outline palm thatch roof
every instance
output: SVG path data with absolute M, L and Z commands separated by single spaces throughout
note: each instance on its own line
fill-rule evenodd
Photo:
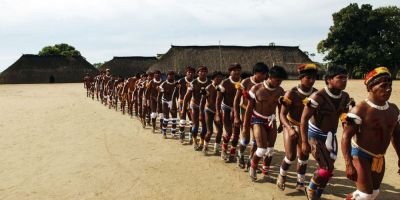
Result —
M 215 70 L 226 71 L 230 63 L 240 63 L 242 66 L 243 72 L 251 73 L 253 65 L 258 62 L 263 62 L 270 66 L 278 65 L 284 67 L 292 77 L 297 75 L 297 65 L 304 63 L 308 63 L 312 62 L 308 56 L 296 46 L 217 46 L 176 46 L 172 45 L 170 49 L 153 65 L 149 69 L 149 71 L 158 70 L 165 72 L 169 70 L 173 70 L 177 73 L 183 73 L 185 66 L 191 66 L 196 67 L 203 65 L 208 67 L 210 72 Z
M 108 68 L 111 70 L 111 74 L 116 75 L 118 75 L 124 77 L 130 77 L 135 75 L 138 73 L 143 73 L 147 71 L 147 69 L 157 61 L 156 57 L 148 57 L 133 56 L 129 57 L 113 57 L 113 59 L 103 64 L 99 69 L 100 70 L 104 70 Z
M 21 56 L 18 60 L 0 74 L 0 83 L 8 83 L 12 84 L 17 83 L 48 83 L 52 79 L 53 81 L 58 83 L 81 82 L 85 74 L 89 73 L 93 75 L 98 73 L 98 70 L 81 56 L 60 56 L 56 55 L 46 56 L 42 56 L 27 54 Z

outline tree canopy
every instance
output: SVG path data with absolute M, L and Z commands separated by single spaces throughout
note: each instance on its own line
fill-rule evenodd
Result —
M 52 55 L 71 56 L 79 56 L 82 54 L 72 46 L 64 43 L 60 43 L 62 44 L 57 44 L 53 46 L 47 46 L 43 48 L 42 49 L 42 50 L 37 54 L 41 56 Z
M 384 7 L 373 9 L 371 5 L 365 4 L 360 7 L 355 2 L 333 14 L 333 24 L 330 28 L 327 38 L 319 42 L 317 49 L 319 53 L 326 53 L 324 60 L 337 64 L 344 65 L 351 74 L 348 74 L 352 77 L 361 78 L 369 71 L 378 66 L 385 66 L 389 68 L 394 78 L 398 72 L 400 61 L 400 9 L 394 6 Z

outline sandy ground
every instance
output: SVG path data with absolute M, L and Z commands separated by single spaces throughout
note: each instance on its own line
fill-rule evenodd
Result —
M 251 182 L 247 174 L 237 168 L 236 164 L 225 164 L 216 156 L 204 156 L 198 152 L 194 152 L 190 146 L 181 145 L 177 140 L 169 139 L 163 140 L 160 134 L 153 134 L 150 129 L 142 129 L 138 120 L 108 109 L 96 101 L 87 98 L 82 84 L 44 84 L 40 85 L 0 85 L 0 152 L 1 157 L 0 168 L 0 199 L 153 199 L 301 199 L 305 199 L 304 195 L 294 189 L 295 175 L 292 168 L 285 191 L 279 191 L 274 184 L 267 181 Z M 381 189 L 380 199 L 400 199 L 400 176 L 395 173 L 397 169 L 397 158 L 391 145 L 387 153 L 386 174 Z M 332 183 L 327 186 L 325 199 L 341 199 L 348 193 L 354 190 L 354 184 L 344 177 L 343 159 L 340 152 Z M 358 101 L 366 97 L 366 92 L 361 81 L 350 81 L 347 90 Z M 276 145 L 277 153 L 273 160 L 274 172 L 272 176 L 274 181 L 283 155 L 282 135 L 279 135 Z M 400 82 L 395 82 L 391 101 L 400 105 Z M 283 83 L 285 90 L 297 84 L 296 80 Z M 316 166 L 312 160 L 307 175 L 307 181 Z M 323 82 L 317 82 L 317 87 L 323 87 Z

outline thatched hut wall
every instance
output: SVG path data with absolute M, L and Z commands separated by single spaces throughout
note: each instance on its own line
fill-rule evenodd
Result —
M 98 70 L 81 56 L 43 56 L 33 55 L 28 54 L 22 56 L 14 63 L 0 74 L 0 83 L 18 84 L 19 83 L 48 83 L 52 80 L 57 83 L 63 83 L 82 82 L 83 76 L 87 73 L 94 75 L 98 73 Z
M 100 70 L 104 70 L 108 68 L 110 69 L 111 73 L 111 74 L 124 77 L 130 77 L 135 75 L 138 73 L 143 73 L 147 71 L 150 66 L 154 64 L 157 60 L 156 57 L 145 57 L 134 56 L 130 57 L 115 57 L 111 60 L 103 64 L 99 69 Z
M 191 66 L 196 67 L 202 65 L 207 66 L 210 71 L 220 70 L 221 71 L 227 71 L 229 64 L 237 62 L 241 64 L 244 72 L 251 73 L 253 65 L 258 62 L 265 62 L 268 66 L 279 65 L 285 67 L 291 78 L 297 77 L 297 65 L 303 63 L 308 63 L 312 62 L 308 56 L 299 49 L 299 47 L 277 46 L 171 46 L 168 52 L 161 57 L 155 64 L 150 67 L 148 71 L 159 70 L 165 72 L 169 70 L 173 70 L 177 73 L 183 73 L 184 68 L 187 66 Z

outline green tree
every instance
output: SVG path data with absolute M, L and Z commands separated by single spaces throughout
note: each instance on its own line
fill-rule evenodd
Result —
M 81 56 L 81 53 L 72 46 L 69 45 L 64 43 L 60 43 L 62 44 L 57 44 L 53 46 L 47 46 L 42 49 L 38 54 L 38 55 L 43 56 L 49 55 L 53 55 L 72 56 Z
M 354 76 L 360 78 L 368 71 L 380 65 L 387 66 L 395 77 L 399 69 L 400 41 L 400 10 L 396 7 L 382 7 L 374 10 L 371 5 L 365 4 L 360 7 L 355 2 L 337 12 L 333 14 L 333 26 L 330 27 L 327 38 L 321 41 L 317 47 L 319 53 L 325 53 L 324 61 L 329 61 L 335 64 L 345 65 L 350 73 L 350 77 Z
M 97 63 L 93 63 L 93 66 L 98 69 L 105 63 L 103 62 L 99 62 Z

